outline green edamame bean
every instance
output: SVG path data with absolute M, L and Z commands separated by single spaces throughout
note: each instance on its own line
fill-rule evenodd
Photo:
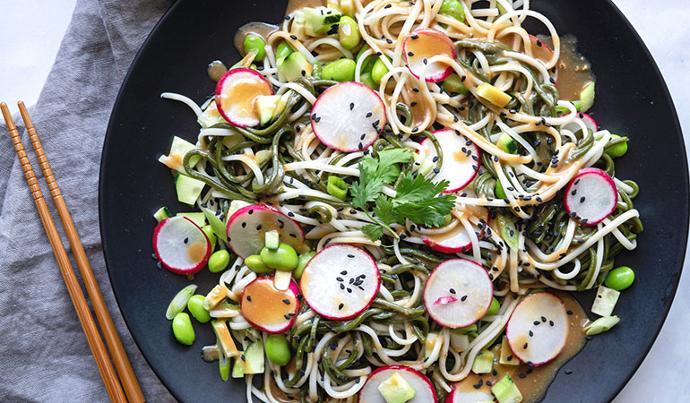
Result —
M 356 64 L 354 60 L 344 58 L 329 63 L 324 66 L 321 75 L 324 80 L 332 80 L 340 82 L 345 82 L 354 80 Z
M 339 37 L 339 41 L 343 47 L 349 50 L 353 49 L 360 43 L 361 37 L 357 22 L 351 17 L 347 16 L 342 16 L 339 22 L 338 33 Z
M 265 344 L 265 351 L 268 358 L 274 364 L 281 366 L 287 365 L 291 358 L 291 354 L 286 337 L 282 334 L 274 334 L 267 336 Z
M 616 141 L 616 143 L 606 147 L 605 150 L 606 154 L 613 158 L 623 157 L 628 151 L 628 141 L 627 137 L 622 137 L 613 133 L 611 136 L 611 141 Z
M 293 49 L 289 46 L 287 42 L 283 41 L 278 44 L 276 48 L 275 55 L 276 61 L 278 66 L 280 66 L 285 59 L 292 53 L 293 53 Z
M 439 13 L 445 15 L 452 17 L 461 22 L 464 22 L 465 18 L 464 8 L 461 3 L 457 0 L 444 0 L 441 7 Z
M 211 245 L 211 251 L 215 250 L 217 238 L 211 226 L 212 225 L 206 225 L 202 227 L 202 230 L 208 238 Z
M 377 88 L 377 84 L 372 80 L 371 75 L 368 71 L 367 73 L 362 73 L 360 76 L 360 82 L 370 88 L 375 89 Z
M 626 266 L 621 266 L 614 269 L 609 272 L 605 280 L 605 286 L 611 288 L 615 290 L 620 291 L 624 290 L 630 287 L 633 283 L 635 279 L 635 273 L 630 267 Z
M 315 254 L 316 253 L 312 251 L 299 255 L 298 263 L 297 267 L 293 273 L 293 277 L 296 279 L 300 279 L 303 272 L 307 264 Z
M 245 36 L 243 44 L 245 53 L 252 51 L 256 52 L 255 60 L 263 60 L 266 54 L 265 51 L 265 47 L 266 43 L 262 37 L 254 34 L 249 34 Z
M 373 65 L 371 73 L 371 77 L 374 82 L 378 85 L 381 81 L 384 75 L 389 71 L 387 67 L 381 58 L 378 58 Z
M 279 247 L 275 250 L 271 250 L 267 248 L 263 248 L 260 253 L 260 257 L 265 265 L 274 269 L 284 271 L 292 271 L 298 266 L 298 255 L 293 247 L 285 243 L 280 243 Z
M 502 199 L 506 199 L 507 197 L 500 181 L 498 180 L 496 180 L 496 182 L 494 192 L 496 198 Z
M 210 257 L 208 263 L 208 268 L 212 273 L 216 273 L 224 271 L 228 266 L 230 262 L 230 253 L 226 250 L 222 249 L 213 253 Z
M 204 306 L 205 296 L 201 295 L 193 295 L 187 303 L 187 308 L 192 315 L 198 322 L 202 323 L 206 323 L 212 320 L 208 311 Z
M 176 315 L 173 319 L 172 324 L 172 328 L 174 336 L 178 342 L 184 345 L 190 346 L 194 343 L 195 339 L 195 334 L 190 317 L 187 313 L 181 312 Z
M 487 311 L 486 315 L 493 316 L 491 315 L 496 315 L 499 311 L 501 307 L 500 302 L 494 297 L 488 310 Z
M 249 269 L 255 272 L 260 274 L 264 273 L 268 273 L 273 270 L 267 266 L 259 255 L 252 255 L 245 258 L 244 263 Z
M 372 55 L 368 55 L 362 63 L 360 73 L 363 74 L 369 72 L 370 72 L 374 62 L 374 59 Z M 367 46 L 363 46 L 359 51 L 355 58 L 356 61 L 358 61 L 363 57 L 363 53 L 368 50 L 371 49 Z

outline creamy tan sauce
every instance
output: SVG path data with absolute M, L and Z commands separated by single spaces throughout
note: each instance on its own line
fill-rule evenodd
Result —
M 485 391 L 490 393 L 490 386 L 501 380 L 505 374 L 509 374 L 522 394 L 524 403 L 531 403 L 539 401 L 544 395 L 553 379 L 560 368 L 583 348 L 586 341 L 583 326 L 587 321 L 587 317 L 583 309 L 575 299 L 567 294 L 559 293 L 559 297 L 563 300 L 566 310 L 573 313 L 569 315 L 569 332 L 565 347 L 555 360 L 545 365 L 530 369 L 527 365 L 510 366 L 510 365 L 495 364 L 496 375 L 488 374 L 472 374 L 456 385 L 460 391 L 471 392 Z M 478 388 L 473 387 L 482 380 L 482 386 Z
M 202 260 L 205 255 L 207 251 L 207 246 L 206 242 L 200 241 L 196 241 L 189 245 L 187 249 L 187 255 L 191 262 L 198 262 Z
M 266 41 L 269 35 L 278 29 L 277 25 L 261 22 L 249 22 L 238 29 L 233 38 L 233 44 L 242 56 L 245 54 L 243 45 L 245 37 L 250 34 L 258 35 Z
M 593 82 L 595 78 L 592 72 L 590 63 L 580 54 L 576 51 L 577 40 L 572 36 L 563 36 L 561 40 L 560 58 L 557 64 L 557 76 L 556 87 L 559 92 L 559 98 L 567 100 L 576 100 L 580 98 L 580 93 L 587 84 Z
M 266 325 L 273 325 L 285 322 L 285 315 L 292 314 L 296 303 L 295 296 L 291 291 L 287 290 L 282 291 L 275 288 L 272 281 L 256 281 L 247 286 L 243 293 L 241 305 L 241 311 L 243 316 L 248 320 L 254 323 Z M 290 302 L 286 304 L 284 300 Z
M 210 79 L 217 82 L 228 70 L 224 63 L 218 60 L 212 62 L 208 65 L 207 72 Z

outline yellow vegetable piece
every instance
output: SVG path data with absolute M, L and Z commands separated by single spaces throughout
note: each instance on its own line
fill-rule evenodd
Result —
M 481 83 L 476 89 L 477 95 L 486 100 L 497 106 L 502 108 L 506 106 L 511 100 L 511 96 L 500 90 L 494 86 L 488 83 Z

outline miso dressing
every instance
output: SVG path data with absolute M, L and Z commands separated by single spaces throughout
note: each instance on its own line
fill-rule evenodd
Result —
M 581 92 L 587 84 L 596 81 L 592 72 L 590 63 L 580 54 L 576 50 L 577 41 L 575 37 L 569 35 L 561 38 L 560 56 L 557 65 L 557 77 L 555 85 L 559 92 L 559 98 L 566 100 L 579 100 Z

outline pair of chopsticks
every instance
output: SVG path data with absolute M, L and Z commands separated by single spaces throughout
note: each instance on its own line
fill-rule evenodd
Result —
M 7 106 L 4 102 L 0 103 L 0 108 L 16 153 L 19 158 L 23 172 L 33 198 L 46 234 L 51 246 L 71 299 L 109 397 L 112 402 L 144 402 L 144 396 L 108 309 L 66 204 L 44 152 L 43 148 L 24 103 L 19 101 L 18 106 L 36 156 L 70 245 L 74 259 L 78 267 L 108 349 L 101 338 L 98 329 L 60 236 L 23 145 L 18 131 Z

